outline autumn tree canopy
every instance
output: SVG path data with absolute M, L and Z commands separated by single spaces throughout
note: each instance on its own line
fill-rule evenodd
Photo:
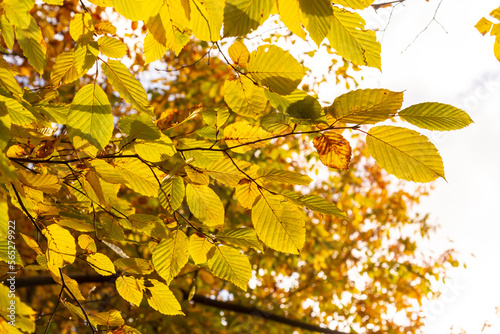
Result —
M 261 0 L 43 0 L 4 0 L 0 2 L 1 51 L 0 68 L 0 271 L 0 333 L 76 333 L 255 332 L 278 333 L 298 331 L 415 333 L 423 324 L 420 300 L 433 295 L 432 280 L 444 278 L 446 266 L 457 264 L 451 251 L 434 258 L 422 254 L 417 247 L 418 239 L 428 237 L 432 229 L 425 218 L 410 210 L 430 188 L 393 181 L 388 173 L 402 180 L 426 183 L 445 176 L 443 162 L 436 148 L 424 135 L 401 124 L 436 131 L 458 130 L 473 122 L 464 111 L 444 103 L 424 102 L 402 109 L 404 93 L 381 89 L 357 89 L 336 97 L 331 105 L 320 104 L 313 85 L 303 83 L 314 76 L 302 63 L 311 53 L 295 58 L 289 50 L 301 38 L 329 51 L 333 64 L 323 71 L 340 80 L 353 80 L 350 73 L 365 66 L 381 69 L 381 48 L 374 31 L 367 30 L 359 10 L 371 6 L 374 0 Z M 249 35 L 274 24 L 285 26 L 257 42 Z

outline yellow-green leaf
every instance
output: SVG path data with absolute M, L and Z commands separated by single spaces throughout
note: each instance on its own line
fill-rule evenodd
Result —
M 267 104 L 267 100 L 264 89 L 256 85 L 249 79 L 245 76 L 241 75 L 240 77 L 234 80 L 226 80 L 224 87 L 224 98 L 227 104 L 234 112 L 246 117 L 257 118 L 265 111 Z
M 116 159 L 115 162 L 116 166 L 126 181 L 128 186 L 135 191 L 145 196 L 149 196 L 156 197 L 158 194 L 159 185 L 157 180 L 155 176 L 149 167 L 138 159 L 128 159 L 124 158 L 122 159 Z
M 311 184 L 312 180 L 309 176 L 302 174 L 290 171 L 271 168 L 260 168 L 257 172 L 259 179 L 265 182 L 275 182 L 291 184 L 302 185 L 306 185 Z
M 149 162 L 157 163 L 164 161 L 168 159 L 176 153 L 176 149 L 171 140 L 168 136 L 162 134 L 161 138 L 156 140 L 150 141 L 137 141 L 134 147 L 137 154 L 143 159 Z
M 8 112 L 5 108 L 0 108 L 0 151 L 3 151 L 7 145 L 10 136 L 11 120 L 10 116 Z M 1 101 L 0 104 L 1 106 Z
M 204 171 L 210 176 L 220 182 L 233 187 L 237 185 L 241 179 L 245 178 L 246 176 L 237 168 L 244 169 L 244 165 L 248 165 L 248 163 L 238 160 L 225 158 L 218 161 L 214 162 L 206 167 Z M 232 163 L 238 164 L 238 168 Z
M 305 40 L 306 38 L 306 33 L 302 27 L 303 23 L 303 14 L 301 9 L 299 0 L 277 0 L 278 11 L 280 16 L 281 21 L 286 25 L 288 29 L 301 38 Z
M 168 286 L 158 281 L 153 279 L 149 279 L 148 282 L 149 283 L 146 288 L 149 293 L 147 296 L 148 304 L 154 309 L 165 315 L 184 315 L 181 309 L 181 306 L 172 292 L 168 287 Z
M 190 236 L 189 248 L 189 252 L 195 264 L 199 264 L 207 262 L 213 255 L 213 251 L 215 246 L 204 236 L 200 234 L 196 233 Z
M 245 36 L 253 30 L 257 29 L 269 16 L 273 10 L 276 2 L 272 0 L 227 0 L 224 10 L 224 37 L 233 36 Z
M 15 36 L 14 32 L 14 28 L 10 22 L 7 19 L 5 15 L 0 15 L 0 30 L 5 43 L 8 49 L 12 49 L 14 45 L 14 40 Z M 22 17 L 28 19 L 28 25 L 29 23 L 29 16 L 24 16 Z
M 184 182 L 181 177 L 175 177 L 173 178 L 169 178 L 163 181 L 158 194 L 158 199 L 161 205 L 171 213 L 179 208 L 181 205 L 185 195 L 185 191 Z
M 186 188 L 186 199 L 192 214 L 202 222 L 208 226 L 222 226 L 224 223 L 224 207 L 220 199 L 212 189 L 204 185 L 196 185 L 188 184 Z
M 32 67 L 41 75 L 45 69 L 46 63 L 46 53 L 47 49 L 45 41 L 42 35 L 41 30 L 34 18 L 30 16 L 30 21 L 29 25 L 24 29 L 16 26 L 15 30 L 17 39 L 22 50 L 24 54 L 29 61 Z
M 137 115 L 128 115 L 120 118 L 119 122 L 119 126 L 122 132 L 133 138 L 141 139 L 146 140 L 153 140 L 160 139 L 162 136 L 160 131 L 153 121 L 151 116 L 143 114 Z
M 399 112 L 399 116 L 406 121 L 412 124 L 424 129 L 444 131 L 457 130 L 465 127 L 474 122 L 465 111 L 450 105 L 439 103 L 430 103 L 423 103 L 411 106 Z
M 114 265 L 121 270 L 128 273 L 140 275 L 145 275 L 149 274 L 154 271 L 153 266 L 151 262 L 145 259 L 137 258 L 122 258 L 114 261 Z
M 91 321 L 98 325 L 109 326 L 120 326 L 124 325 L 124 320 L 121 315 L 119 311 L 114 309 L 109 311 L 96 313 L 89 316 L 91 319 Z
M 191 11 L 190 15 L 191 21 L 191 26 L 194 36 L 200 40 L 211 41 L 218 41 L 220 38 L 220 31 L 222 27 L 223 19 L 224 2 L 219 0 L 189 0 Z
M 385 89 L 359 89 L 342 95 L 336 98 L 332 105 L 328 108 L 328 112 L 339 122 L 361 124 L 374 124 L 385 120 L 396 113 L 401 107 L 403 100 L 403 92 L 395 92 Z
M 194 159 L 190 164 L 196 167 L 203 168 L 215 161 L 217 161 L 223 158 L 223 153 L 219 151 L 211 151 L 205 149 L 211 148 L 218 149 L 218 147 L 209 142 L 201 141 L 191 138 L 186 138 L 179 140 L 178 148 L 189 151 L 182 151 L 187 161 L 189 159 Z
M 122 58 L 127 52 L 127 47 L 123 42 L 118 39 L 106 36 L 101 36 L 97 42 L 99 47 L 99 51 L 106 56 L 113 58 Z
M 284 191 L 282 194 L 291 200 L 298 205 L 305 205 L 308 209 L 324 214 L 329 214 L 341 219 L 347 219 L 346 213 L 341 210 L 335 205 L 319 195 L 309 194 L 301 196 L 294 192 L 288 191 Z
M 97 59 L 99 54 L 98 46 L 97 42 L 91 41 L 91 42 L 83 44 L 78 43 L 74 50 L 74 66 L 78 72 L 80 76 L 86 73 L 91 68 L 95 65 Z
M 69 30 L 70 34 L 75 42 L 85 44 L 89 42 L 93 39 L 94 27 L 92 20 L 92 16 L 88 13 L 76 13 L 70 23 Z
M 256 184 L 252 181 L 247 179 L 242 179 L 235 189 L 235 195 L 239 203 L 244 207 L 248 209 L 252 208 L 255 201 L 260 194 L 261 194 Z
M 366 139 L 368 148 L 370 153 L 380 165 L 390 173 L 401 179 L 418 182 L 429 182 L 439 177 L 444 177 L 444 172 L 443 161 L 434 145 L 423 135 L 415 131 L 404 128 L 389 126 L 380 126 L 371 128 Z
M 365 21 L 359 14 L 334 7 L 334 17 L 331 21 L 331 29 L 327 36 L 331 46 L 343 57 L 358 65 L 365 65 L 381 69 L 381 57 L 380 59 L 381 48 L 378 42 L 374 31 L 365 29 Z
M 293 205 L 282 196 L 263 193 L 255 204 L 252 209 L 252 222 L 259 237 L 266 245 L 278 251 L 287 253 L 298 254 L 304 245 L 305 239 L 305 223 L 303 214 L 297 207 Z
M 113 122 L 113 118 L 111 106 L 107 97 L 103 90 L 97 84 L 88 84 L 80 89 L 76 94 L 72 102 L 70 111 L 68 115 L 67 124 L 69 136 L 74 141 L 75 137 L 83 138 L 100 150 L 106 146 L 111 138 L 112 132 L 114 127 Z
M 252 272 L 252 268 L 247 257 L 238 250 L 228 246 L 217 246 L 211 259 L 208 261 L 207 265 L 209 269 L 215 276 L 233 283 L 238 287 L 247 292 L 247 288 Z
M 168 286 L 172 280 L 178 275 L 189 259 L 189 239 L 182 231 L 178 230 L 173 232 L 171 237 L 162 240 L 154 249 L 152 255 L 152 261 L 156 271 L 166 282 Z
M 23 171 L 18 171 L 18 177 L 21 182 L 29 187 L 42 191 L 46 193 L 53 194 L 57 193 L 61 187 L 58 177 L 56 175 L 39 173 L 37 174 L 31 172 Z
M 252 52 L 247 66 L 248 72 L 254 80 L 263 85 L 267 86 L 270 90 L 282 95 L 289 94 L 294 91 L 306 73 L 302 65 L 288 52 L 275 45 L 263 45 L 258 47 L 256 51 Z
M 101 253 L 95 253 L 87 256 L 86 259 L 87 263 L 99 274 L 104 276 L 108 276 L 116 273 L 115 268 L 112 261 L 109 258 L 109 257 Z
M 145 288 L 143 282 L 131 276 L 119 276 L 116 280 L 115 285 L 116 283 L 116 288 L 120 296 L 135 306 L 139 306 L 142 300 L 143 296 L 143 292 Z
M 268 138 L 272 137 L 272 135 L 258 126 L 253 126 L 249 123 L 245 121 L 239 121 L 241 122 L 236 122 L 229 125 L 224 129 L 223 136 L 228 147 L 233 151 L 239 153 L 244 153 L 253 148 L 259 148 L 267 146 L 269 142 Z
M 343 170 L 348 170 L 351 157 L 351 148 L 349 143 L 341 134 L 331 131 L 329 131 L 324 133 L 320 136 L 313 139 L 313 143 L 319 155 L 320 159 L 326 166 Z
M 4 68 L 0 68 L 0 85 L 8 91 L 14 95 L 18 95 L 22 94 L 22 91 L 19 85 L 13 75 L 9 70 Z
M 147 94 L 140 82 L 130 73 L 126 66 L 119 61 L 115 60 L 108 60 L 108 62 L 102 64 L 102 69 L 104 73 L 113 87 L 125 101 L 129 103 L 139 111 L 151 114 L 153 113 L 153 107 L 150 106 Z

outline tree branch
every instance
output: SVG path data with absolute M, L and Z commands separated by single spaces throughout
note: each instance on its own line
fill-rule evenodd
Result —
M 271 313 L 257 308 L 223 301 L 215 300 L 209 298 L 201 295 L 195 294 L 191 300 L 192 302 L 224 310 L 249 315 L 291 326 L 319 333 L 336 334 L 347 334 L 347 333 L 329 329 L 310 324 Z M 96 274 L 77 273 L 67 275 L 79 283 L 113 283 L 120 274 L 116 274 L 108 276 L 103 276 Z M 37 276 L 24 277 L 16 279 L 16 288 L 56 284 L 52 277 L 47 275 Z M 185 300 L 189 295 L 189 291 L 181 290 Z

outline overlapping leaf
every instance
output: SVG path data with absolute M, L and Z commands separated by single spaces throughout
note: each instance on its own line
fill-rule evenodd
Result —
M 267 146 L 269 142 L 268 138 L 272 137 L 272 135 L 258 126 L 253 126 L 249 123 L 245 121 L 239 121 L 241 122 L 236 122 L 229 125 L 224 129 L 223 136 L 228 147 L 233 151 L 239 153 L 243 153 L 253 148 L 258 148 Z
M 158 281 L 153 279 L 149 279 L 146 288 L 149 293 L 147 296 L 148 304 L 154 309 L 165 315 L 184 315 L 181 309 L 181 306 L 172 292 L 168 287 L 168 286 Z
M 25 28 L 21 28 L 20 26 L 16 26 L 15 30 L 16 34 L 16 37 L 23 52 L 26 57 L 35 70 L 40 74 L 42 74 L 45 68 L 46 64 L 46 53 L 47 49 L 45 41 L 42 35 L 41 30 L 34 18 L 30 16 L 30 21 L 29 25 Z
M 269 17 L 275 5 L 275 1 L 271 0 L 227 0 L 224 10 L 224 37 L 235 36 L 244 36 L 256 29 Z
M 173 232 L 171 237 L 163 240 L 157 245 L 153 251 L 152 258 L 153 264 L 157 272 L 166 282 L 168 286 L 173 279 L 173 278 L 178 275 L 181 270 L 187 262 L 189 258 L 189 240 L 183 231 L 178 230 Z
M 208 226 L 220 226 L 224 224 L 224 208 L 220 199 L 212 189 L 204 185 L 200 185 L 188 184 L 186 188 L 186 199 L 192 214 L 201 221 Z
M 264 112 L 267 104 L 267 100 L 264 89 L 256 85 L 249 79 L 243 75 L 234 80 L 227 80 L 224 85 L 224 98 L 227 104 L 234 112 L 246 117 L 257 118 Z
M 190 6 L 191 10 L 190 14 L 192 31 L 195 37 L 201 40 L 212 41 L 218 41 L 220 38 L 220 33 L 223 21 L 224 5 L 224 1 L 214 0 L 190 0 Z

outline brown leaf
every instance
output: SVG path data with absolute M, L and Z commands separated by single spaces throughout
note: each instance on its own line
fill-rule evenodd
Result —
M 343 170 L 348 170 L 351 157 L 351 148 L 349 142 L 341 135 L 335 132 L 328 131 L 324 133 L 319 137 L 314 138 L 313 141 L 314 146 L 317 150 L 321 161 L 327 166 Z

